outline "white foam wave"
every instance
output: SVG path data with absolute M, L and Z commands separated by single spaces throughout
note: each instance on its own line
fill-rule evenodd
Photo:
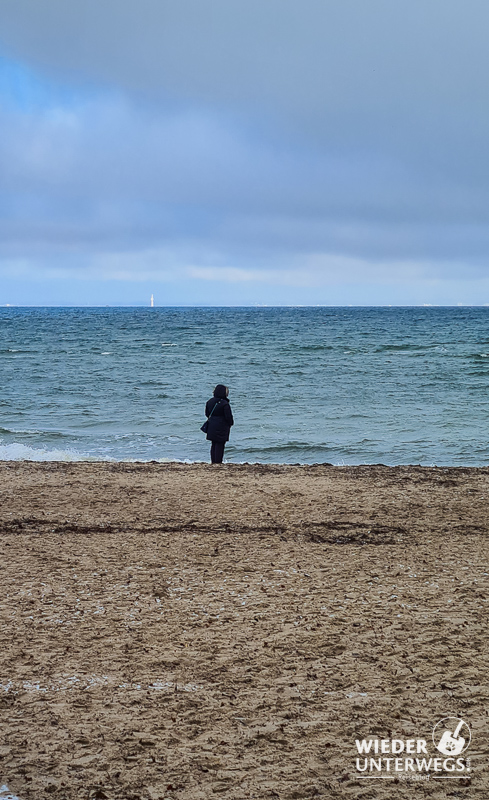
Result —
M 14 442 L 6 445 L 0 445 L 0 460 L 5 461 L 36 461 L 40 462 L 49 461 L 62 461 L 66 462 L 89 461 L 112 461 L 116 460 L 106 457 L 94 457 L 77 451 L 73 449 L 57 449 L 33 448 L 23 444 Z
M 0 461 L 66 462 L 86 462 L 137 463 L 181 463 L 185 464 L 206 463 L 206 461 L 160 457 L 161 458 L 119 458 L 108 456 L 83 453 L 71 448 L 62 449 L 35 448 L 16 442 L 6 445 L 0 444 Z

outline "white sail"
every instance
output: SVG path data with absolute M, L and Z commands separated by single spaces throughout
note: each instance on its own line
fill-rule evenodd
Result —
M 152 293 L 150 301 L 150 307 L 154 307 L 154 296 Z

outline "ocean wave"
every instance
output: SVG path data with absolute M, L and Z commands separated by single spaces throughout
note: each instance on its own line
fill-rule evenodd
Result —
M 289 452 L 312 452 L 316 451 L 325 452 L 331 452 L 338 449 L 330 444 L 325 444 L 321 443 L 317 444 L 304 442 L 292 441 L 266 446 L 241 445 L 240 452 L 256 454 L 278 453 Z M 231 445 L 227 447 L 231 453 L 235 448 Z
M 289 344 L 284 346 L 283 350 L 287 351 L 292 350 L 295 352 L 299 351 L 304 352 L 313 352 L 330 351 L 335 349 L 333 345 L 313 344 Z
M 60 449 L 35 448 L 19 443 L 13 443 L 8 445 L 0 444 L 0 461 L 21 461 L 44 462 L 98 462 L 121 463 L 180 463 L 184 464 L 201 463 L 206 463 L 205 459 L 180 459 L 173 457 L 147 458 L 139 457 L 135 458 L 119 457 L 97 454 L 89 454 L 77 451 L 73 448 Z
M 13 348 L 1 348 L 0 350 L 0 354 L 36 354 L 39 352 L 36 350 L 29 349 Z
M 401 344 L 389 344 L 381 345 L 375 348 L 374 352 L 378 353 L 387 352 L 408 352 L 413 353 L 418 352 L 422 352 L 433 349 L 433 345 L 410 344 L 405 343 Z
M 114 461 L 115 459 L 107 457 L 97 457 L 82 453 L 70 448 L 66 449 L 57 449 L 35 448 L 19 443 L 15 442 L 10 444 L 0 444 L 0 460 L 5 461 L 34 461 L 38 462 L 51 461 L 75 462 L 82 461 Z
M 26 429 L 6 428 L 0 426 L 0 434 L 13 435 L 42 436 L 46 439 L 57 439 L 70 438 L 66 435 L 58 431 L 48 431 L 36 429 Z

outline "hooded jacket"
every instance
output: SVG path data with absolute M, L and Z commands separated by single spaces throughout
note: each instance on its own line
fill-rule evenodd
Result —
M 226 396 L 226 387 L 223 385 L 217 385 L 214 391 L 214 396 L 207 401 L 205 409 L 205 413 L 208 419 L 207 440 L 224 443 L 229 440 L 230 429 L 234 421 L 229 401 Z

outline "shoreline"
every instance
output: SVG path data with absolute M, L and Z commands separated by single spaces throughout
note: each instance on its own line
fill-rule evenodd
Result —
M 440 464 L 402 463 L 390 464 L 383 462 L 353 463 L 313 462 L 297 462 L 225 461 L 221 464 L 212 466 L 231 467 L 261 467 L 308 468 L 312 467 L 343 468 L 350 469 L 383 467 L 389 469 L 431 469 L 454 470 L 460 469 L 479 470 L 489 469 L 489 462 L 480 465 L 462 464 Z M 144 466 L 150 465 L 164 467 L 173 465 L 180 466 L 191 466 L 206 465 L 211 466 L 209 459 L 196 460 L 160 459 L 149 459 L 145 460 L 133 459 L 91 458 L 69 459 L 0 459 L 0 465 L 16 464 L 29 465 L 79 465 L 121 465 L 132 464 Z

